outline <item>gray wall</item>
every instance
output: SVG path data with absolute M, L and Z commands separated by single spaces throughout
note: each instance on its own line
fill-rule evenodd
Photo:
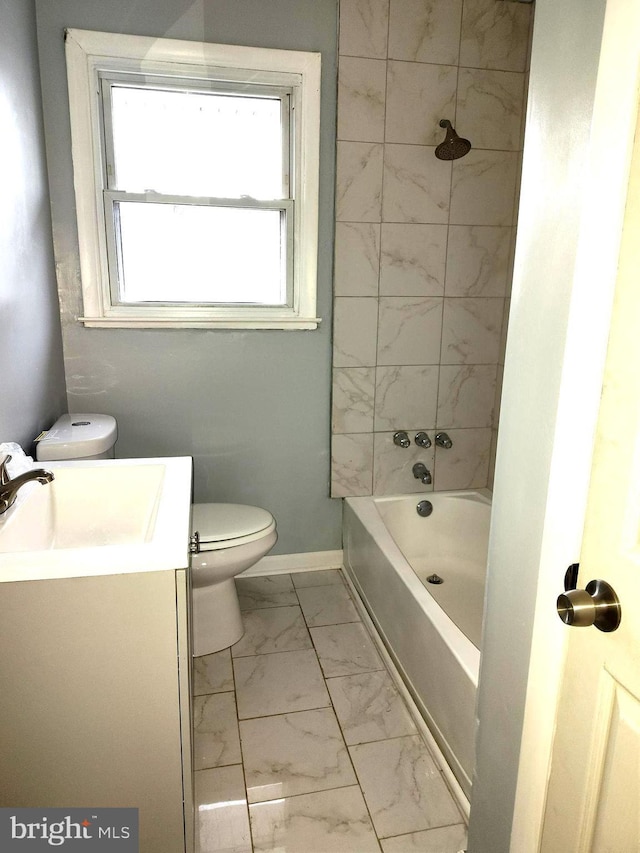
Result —
M 50 211 L 45 161 L 34 5 L 30 0 L 2 0 L 0 7 L 0 119 L 2 156 L 0 170 L 0 440 L 18 442 L 30 453 L 32 439 L 66 409 L 60 326 L 51 237 Z
M 554 577 L 552 595 L 548 596 L 550 621 L 559 625 L 553 606 L 567 565 L 578 559 L 581 528 L 579 514 L 567 510 L 549 515 L 550 495 L 562 495 L 563 503 L 582 500 L 578 475 L 589 469 L 590 456 L 558 464 L 559 399 L 579 235 L 605 0 L 536 0 L 518 233 L 498 444 L 477 716 L 479 720 L 468 845 L 469 853 L 509 853 L 535 609 L 541 578 Z M 583 430 L 593 403 L 582 389 L 571 414 L 571 421 Z M 580 331 L 583 350 L 590 345 L 589 330 Z M 554 546 L 549 530 L 556 531 Z
M 329 458 L 330 366 L 337 22 L 337 0 L 138 0 L 37 0 L 38 33 L 54 227 L 54 240 L 61 300 L 69 409 L 112 413 L 119 421 L 118 457 L 193 454 L 195 465 L 195 499 L 253 503 L 269 508 L 277 518 L 280 537 L 274 553 L 292 553 L 339 548 L 341 539 L 340 502 L 328 498 Z M 323 321 L 318 331 L 148 330 L 85 329 L 74 319 L 82 313 L 63 41 L 64 27 L 277 48 L 322 51 L 323 69 L 318 312 Z

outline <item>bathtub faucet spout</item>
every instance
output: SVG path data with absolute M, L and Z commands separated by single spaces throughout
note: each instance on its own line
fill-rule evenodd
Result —
M 413 465 L 412 471 L 415 478 L 420 480 L 424 485 L 430 485 L 432 482 L 432 476 L 430 472 L 423 463 L 418 462 Z

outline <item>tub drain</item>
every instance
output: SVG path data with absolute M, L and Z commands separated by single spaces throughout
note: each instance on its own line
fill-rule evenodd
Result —
M 431 584 L 441 584 L 444 582 L 442 577 L 434 573 L 426 578 L 427 582 Z

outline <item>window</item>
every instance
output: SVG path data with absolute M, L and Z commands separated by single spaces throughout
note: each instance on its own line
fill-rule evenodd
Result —
M 75 185 L 85 326 L 279 328 L 316 328 L 316 285 L 320 54 L 248 48 L 68 30 L 66 43 Z

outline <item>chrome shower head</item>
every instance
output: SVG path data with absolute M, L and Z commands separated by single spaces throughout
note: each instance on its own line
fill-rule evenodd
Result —
M 471 148 L 471 144 L 469 140 L 459 137 L 449 120 L 443 119 L 439 122 L 440 127 L 446 128 L 446 139 L 435 148 L 435 155 L 438 159 L 445 160 L 452 160 L 460 158 L 466 155 Z

